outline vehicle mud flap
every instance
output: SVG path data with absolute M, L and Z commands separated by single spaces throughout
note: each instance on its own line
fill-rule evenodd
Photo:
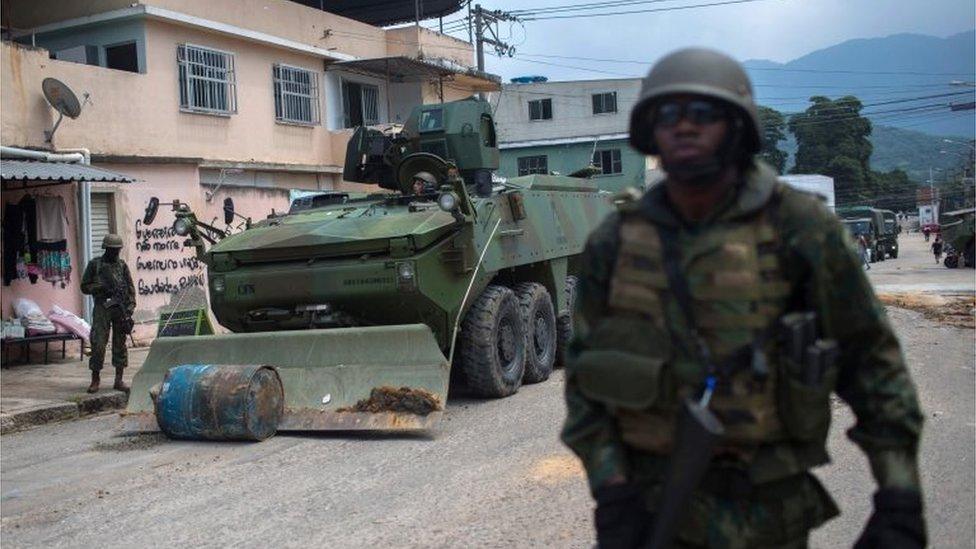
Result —
M 159 431 L 150 391 L 163 380 L 169 369 L 183 364 L 266 365 L 276 367 L 284 388 L 284 414 L 277 430 L 420 430 L 432 427 L 441 416 L 447 398 L 450 367 L 429 327 L 421 324 L 376 327 L 264 332 L 220 335 L 156 338 L 144 364 L 134 377 L 127 409 L 123 414 L 123 429 L 130 431 Z

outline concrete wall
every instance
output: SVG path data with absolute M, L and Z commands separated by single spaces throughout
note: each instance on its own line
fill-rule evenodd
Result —
M 22 37 L 19 41 L 26 44 L 33 42 L 37 46 L 54 52 L 78 46 L 98 46 L 98 64 L 104 67 L 106 63 L 105 47 L 131 42 L 135 42 L 138 60 L 139 72 L 146 72 L 146 46 L 144 21 L 136 19 L 122 21 L 85 27 L 81 29 L 68 29 L 39 35 L 32 37 Z
M 440 58 L 450 60 L 460 65 L 473 66 L 475 62 L 473 48 L 471 44 L 453 37 L 434 32 L 422 27 L 412 26 L 386 30 L 387 50 L 387 56 L 403 56 L 417 58 Z
M 567 175 L 588 165 L 592 159 L 593 142 L 572 144 L 543 146 L 509 149 L 503 149 L 501 153 L 499 173 L 507 177 L 514 177 L 518 175 L 518 157 L 547 155 L 549 171 Z M 646 166 L 645 157 L 631 148 L 625 140 L 599 142 L 596 150 L 620 149 L 621 153 L 622 170 L 621 174 L 595 176 L 593 180 L 602 190 L 617 191 L 627 187 L 643 188 Z
M 385 31 L 380 28 L 285 0 L 144 0 L 139 4 L 176 12 L 205 20 L 214 21 L 260 32 L 319 48 L 357 57 L 383 57 L 386 51 Z M 62 0 L 10 0 L 8 13 L 14 28 L 25 29 L 56 22 L 130 8 L 134 3 L 130 0 L 87 0 L 83 2 L 66 2 Z
M 473 47 L 466 42 L 424 29 L 418 29 L 412 26 L 386 30 L 337 15 L 284 0 L 143 0 L 140 4 L 256 31 L 315 47 L 361 58 L 370 58 L 399 55 L 446 58 L 468 66 L 473 64 Z M 129 0 L 87 0 L 83 2 L 66 2 L 62 0 L 7 0 L 4 15 L 16 29 L 26 29 L 66 20 L 91 16 L 115 10 L 130 9 L 134 4 Z
M 158 22 L 148 22 L 147 27 L 147 74 L 137 74 L 48 59 L 47 51 L 27 49 L 6 43 L 1 45 L 0 77 L 5 84 L 0 91 L 5 115 L 2 120 L 2 142 L 6 145 L 47 148 L 42 130 L 53 126 L 55 115 L 41 94 L 41 81 L 48 75 L 62 80 L 80 96 L 89 92 L 90 102 L 77 120 L 65 120 L 55 137 L 58 148 L 87 147 L 96 155 L 199 158 L 212 160 L 329 166 L 338 171 L 343 159 L 332 155 L 331 133 L 322 125 L 299 127 L 275 122 L 272 80 L 272 64 L 285 63 L 322 73 L 321 61 L 315 57 L 266 48 L 253 43 Z M 238 112 L 228 117 L 180 112 L 176 49 L 179 43 L 190 43 L 235 53 Z
M 499 138 L 501 143 L 624 133 L 628 131 L 630 111 L 637 99 L 640 87 L 640 79 L 620 79 L 522 84 L 504 84 L 499 96 L 493 92 L 491 100 L 498 103 L 495 114 Z M 617 113 L 594 115 L 592 109 L 592 94 L 617 91 Z M 528 101 L 551 98 L 553 116 L 551 120 L 530 121 Z

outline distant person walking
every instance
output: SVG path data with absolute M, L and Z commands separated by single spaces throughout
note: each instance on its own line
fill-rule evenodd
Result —
M 924 227 L 922 230 L 924 237 L 925 242 L 928 242 L 930 237 L 930 230 L 928 227 Z
M 935 259 L 936 264 L 941 263 L 941 258 L 943 253 L 944 243 L 941 238 L 941 235 L 937 234 L 934 241 L 931 246 Z
M 871 269 L 869 257 L 868 243 L 866 238 L 863 234 L 858 236 L 857 241 L 861 259 L 866 271 Z

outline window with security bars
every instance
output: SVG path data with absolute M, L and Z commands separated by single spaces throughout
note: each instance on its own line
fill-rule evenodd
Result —
M 274 64 L 273 69 L 273 76 L 275 111 L 276 120 L 280 122 L 311 125 L 319 123 L 319 105 L 317 75 L 312 71 L 280 64 Z
M 343 80 L 342 84 L 343 118 L 344 127 L 349 128 L 379 124 L 379 88 L 376 86 L 347 80 Z
M 548 174 L 547 157 L 546 155 L 539 155 L 537 156 L 532 156 L 520 157 L 517 159 L 518 167 L 518 175 L 522 176 L 534 174 Z
M 178 56 L 180 104 L 181 109 L 188 111 L 215 114 L 233 114 L 237 112 L 236 93 L 236 80 L 233 54 L 191 45 L 182 44 L 178 46 Z
M 611 149 L 609 150 L 603 150 L 595 151 L 593 155 L 593 165 L 600 169 L 602 175 L 622 174 L 622 170 L 621 149 Z
M 608 92 L 593 94 L 592 99 L 593 114 L 617 113 L 617 102 L 616 91 L 613 92 Z
M 545 99 L 532 100 L 528 102 L 530 120 L 548 120 L 552 119 L 552 101 L 549 97 Z

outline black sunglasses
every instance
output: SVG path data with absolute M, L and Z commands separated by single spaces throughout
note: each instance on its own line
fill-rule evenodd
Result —
M 654 116 L 654 124 L 666 127 L 674 127 L 684 118 L 697 125 L 708 125 L 716 123 L 727 118 L 727 112 L 724 107 L 713 102 L 701 100 L 694 100 L 682 103 L 670 101 L 662 103 L 656 108 Z

